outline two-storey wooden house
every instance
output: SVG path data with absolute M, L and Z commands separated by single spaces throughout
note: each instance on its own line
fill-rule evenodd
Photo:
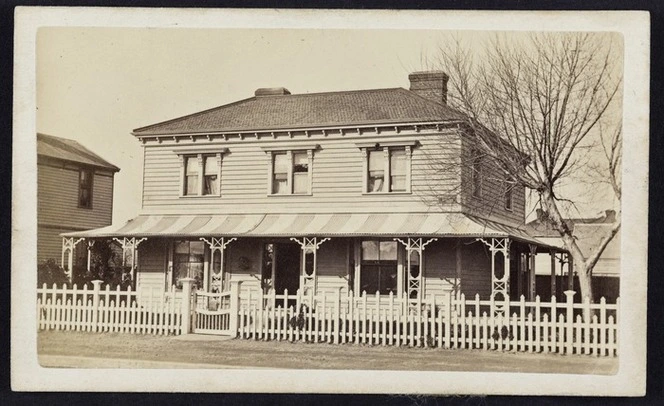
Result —
M 228 289 L 229 282 L 242 280 L 241 291 L 332 291 L 393 295 L 414 300 L 451 290 L 498 300 L 523 293 L 534 294 L 534 253 L 544 245 L 524 232 L 525 190 L 513 187 L 491 162 L 473 158 L 474 142 L 463 116 L 446 105 L 447 75 L 441 72 L 422 72 L 410 74 L 410 90 L 398 88 L 291 95 L 285 88 L 259 88 L 251 98 L 133 130 L 144 151 L 142 212 L 124 225 L 68 234 L 68 238 L 118 238 L 128 250 L 136 250 L 135 275 L 136 287 L 164 289 L 186 277 L 195 278 L 198 289 L 220 291 Z M 438 171 L 441 162 L 459 170 Z
M 84 265 L 86 250 L 78 250 L 78 258 L 62 257 L 62 233 L 94 229 L 112 224 L 113 192 L 114 175 L 120 169 L 73 140 L 37 133 L 38 172 L 38 211 L 37 260 L 39 264 L 48 259 L 54 259 L 66 268 L 71 269 L 71 261 Z

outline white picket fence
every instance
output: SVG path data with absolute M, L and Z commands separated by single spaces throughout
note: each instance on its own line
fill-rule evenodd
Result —
M 55 284 L 50 288 L 45 284 L 37 290 L 38 330 L 61 330 L 95 332 L 113 332 L 162 335 L 171 334 L 181 334 L 183 327 L 182 306 L 175 300 L 179 293 L 172 287 L 169 292 L 145 291 L 120 290 L 120 286 L 113 291 L 108 284 L 102 291 L 100 281 L 94 281 L 92 290 L 86 285 L 81 289 L 75 285 L 70 288 L 64 285 L 59 289 Z
M 173 287 L 167 292 L 143 292 L 112 290 L 107 286 L 102 291 L 100 281 L 95 281 L 92 288 L 43 287 L 38 289 L 38 329 L 43 330 L 66 330 L 96 332 L 116 332 L 146 334 L 185 334 L 193 331 L 228 335 L 247 339 L 405 346 L 592 355 L 597 356 L 618 356 L 619 300 L 610 305 L 603 299 L 598 303 L 574 303 L 569 293 L 565 302 L 556 302 L 555 296 L 550 302 L 520 300 L 502 303 L 448 294 L 416 301 L 389 296 L 369 295 L 354 296 L 352 291 L 342 295 L 341 291 L 304 295 L 299 291 L 294 295 L 246 291 L 240 296 L 239 284 L 233 284 L 230 291 L 222 294 L 190 293 L 190 283 L 180 292 Z M 507 309 L 502 316 L 495 313 L 497 308 Z M 182 300 L 187 296 L 196 300 Z
M 347 295 L 337 294 L 297 295 L 276 295 L 273 291 L 266 295 L 240 297 L 238 336 L 242 338 L 261 340 L 293 341 L 408 346 L 570 354 L 582 354 L 600 356 L 616 356 L 618 352 L 618 315 L 619 301 L 615 304 L 607 304 L 603 298 L 599 303 L 573 303 L 571 294 L 566 302 L 541 302 L 538 296 L 534 302 L 522 300 L 503 304 L 510 313 L 503 316 L 494 316 L 495 303 L 491 300 L 467 299 L 462 294 L 458 298 L 448 295 L 437 303 L 435 297 L 416 302 L 397 298 L 393 296 L 365 295 L 355 297 L 351 291 Z

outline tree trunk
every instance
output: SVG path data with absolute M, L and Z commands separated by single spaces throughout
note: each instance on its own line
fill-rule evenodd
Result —
M 551 191 L 545 190 L 540 193 L 542 206 L 549 216 L 549 224 L 553 226 L 559 233 L 563 242 L 565 248 L 573 258 L 574 268 L 579 278 L 580 294 L 582 302 L 588 296 L 593 303 L 591 280 L 591 272 L 586 266 L 586 259 L 572 234 L 572 232 L 564 221 L 559 211 L 554 197 Z
M 582 303 L 586 297 L 589 297 L 592 304 L 593 300 L 593 296 L 591 278 L 591 269 L 587 268 L 584 264 L 577 264 L 576 259 L 575 262 L 574 267 L 579 280 L 579 284 L 581 292 L 581 297 Z

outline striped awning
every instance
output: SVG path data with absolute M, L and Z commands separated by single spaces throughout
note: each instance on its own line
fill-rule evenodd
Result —
M 113 225 L 97 229 L 61 234 L 66 237 L 100 238 L 105 237 L 203 237 L 207 236 L 254 237 L 346 236 L 350 237 L 371 236 L 381 237 L 400 236 L 456 236 L 479 237 L 510 237 L 539 245 L 547 245 L 530 236 L 522 229 L 459 213 L 332 213 L 328 214 L 238 214 L 216 215 L 141 215 L 122 225 Z

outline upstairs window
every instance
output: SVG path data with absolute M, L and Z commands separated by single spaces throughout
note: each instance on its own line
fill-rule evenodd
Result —
M 406 152 L 404 149 L 390 150 L 390 192 L 406 192 Z
M 90 169 L 79 169 L 79 193 L 78 206 L 81 208 L 92 209 L 92 203 L 93 181 L 94 171 Z
M 482 193 L 482 181 L 483 175 L 482 164 L 483 162 L 481 154 L 476 150 L 471 153 L 471 183 L 472 195 L 475 197 L 481 197 Z
M 289 178 L 288 174 L 290 166 L 288 154 L 286 153 L 275 153 L 273 156 L 273 167 L 272 190 L 272 194 L 289 194 Z
M 203 162 L 204 174 L 203 195 L 219 195 L 219 169 L 218 160 L 216 156 L 203 156 L 204 164 Z
M 318 148 L 318 145 L 309 145 L 294 149 L 289 149 L 277 147 L 262 147 L 263 150 L 268 153 L 271 158 L 269 168 L 268 183 L 268 195 L 308 195 L 312 194 L 312 189 L 313 179 L 312 175 L 313 157 L 313 151 Z
M 506 181 L 504 208 L 509 211 L 513 211 L 513 190 L 515 186 L 515 182 L 512 178 L 508 177 Z
M 185 167 L 185 181 L 184 194 L 189 196 L 190 195 L 198 195 L 199 189 L 199 167 L 198 158 L 195 156 L 185 157 L 186 162 Z
M 182 153 L 178 152 L 181 164 L 181 196 L 220 196 L 221 165 L 222 155 L 226 150 L 222 152 L 212 153 Z
M 371 150 L 369 153 L 368 184 L 367 192 L 384 192 L 385 176 L 385 155 L 382 150 Z
M 364 170 L 363 193 L 409 193 L 411 190 L 411 160 L 412 148 L 417 142 L 391 142 L 382 144 L 370 143 L 357 143 L 356 145 L 361 148 L 364 158 Z
M 297 152 L 293 154 L 293 194 L 304 194 L 309 193 L 309 165 L 307 153 Z

